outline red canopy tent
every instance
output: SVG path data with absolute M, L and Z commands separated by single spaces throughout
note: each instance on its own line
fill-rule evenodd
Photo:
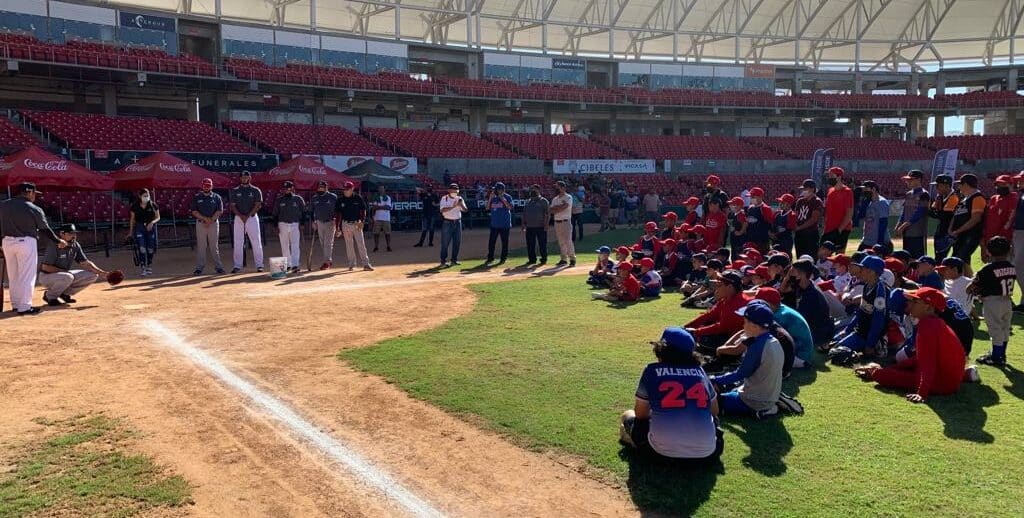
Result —
M 232 180 L 226 176 L 211 172 L 165 152 L 159 152 L 148 156 L 134 163 L 129 164 L 114 172 L 109 176 L 114 180 L 117 190 L 136 190 L 144 188 L 157 189 L 200 189 L 203 178 L 210 178 L 213 182 L 215 188 L 228 188 L 233 184 Z
M 111 178 L 100 175 L 70 160 L 50 153 L 37 147 L 30 147 L 0 159 L 0 184 L 9 187 L 25 182 L 32 182 L 42 190 L 73 191 L 108 191 L 113 189 L 115 183 Z
M 358 189 L 359 182 L 329 167 L 312 157 L 300 156 L 281 164 L 265 173 L 254 175 L 253 182 L 264 187 L 280 188 L 281 184 L 286 181 L 293 181 L 296 190 L 315 190 L 318 182 L 327 179 L 329 188 L 340 189 L 345 182 L 353 182 Z

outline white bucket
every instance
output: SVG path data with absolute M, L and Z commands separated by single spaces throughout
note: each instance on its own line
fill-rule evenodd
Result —
M 271 257 L 269 260 L 269 268 L 270 276 L 275 279 L 285 278 L 287 274 L 287 258 L 283 257 Z

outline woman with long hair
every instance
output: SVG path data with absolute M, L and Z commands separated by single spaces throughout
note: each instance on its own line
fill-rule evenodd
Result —
M 147 276 L 152 274 L 152 262 L 157 246 L 157 224 L 160 220 L 160 214 L 158 206 L 152 200 L 148 189 L 143 188 L 138 193 L 138 198 L 130 205 L 129 237 L 134 240 L 136 247 L 137 260 L 141 276 Z

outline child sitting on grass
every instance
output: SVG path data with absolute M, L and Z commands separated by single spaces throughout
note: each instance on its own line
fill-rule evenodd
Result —
M 616 264 L 616 274 L 615 281 L 607 293 L 591 293 L 594 300 L 620 301 L 637 301 L 641 293 L 641 286 L 639 281 L 632 274 L 633 265 L 630 262 L 624 261 Z
M 602 246 L 597 250 L 598 258 L 595 267 L 590 271 L 587 283 L 595 287 L 610 287 L 611 281 L 615 274 L 615 263 L 611 261 L 610 257 L 611 249 L 607 246 Z
M 640 263 L 641 271 L 641 277 L 640 281 L 642 286 L 641 291 L 641 296 L 646 297 L 659 297 L 663 283 L 662 278 L 658 272 L 654 268 L 655 264 L 653 260 L 649 258 L 643 258 Z
M 714 303 L 714 281 L 717 280 L 724 269 L 722 262 L 717 259 L 711 259 L 707 264 L 705 269 L 706 275 L 705 279 L 697 285 L 700 286 L 682 301 L 681 306 L 685 307 L 708 308 Z
M 944 281 L 944 292 L 947 297 L 957 301 L 959 304 L 969 312 L 973 311 L 974 307 L 974 297 L 967 292 L 967 287 L 972 283 L 973 279 L 964 275 L 964 264 L 962 260 L 956 257 L 946 257 L 936 269 Z

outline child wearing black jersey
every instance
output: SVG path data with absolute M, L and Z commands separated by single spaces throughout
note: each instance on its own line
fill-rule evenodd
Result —
M 991 352 L 978 358 L 978 362 L 986 365 L 1003 366 L 1006 362 L 1006 350 L 1009 337 L 1012 315 L 1012 298 L 1016 277 L 1016 272 L 1013 264 L 1007 260 L 1011 247 L 1009 240 L 1001 236 L 995 236 L 985 244 L 991 261 L 978 271 L 973 281 L 968 287 L 968 293 L 980 298 L 982 302 L 982 309 L 992 344 Z

